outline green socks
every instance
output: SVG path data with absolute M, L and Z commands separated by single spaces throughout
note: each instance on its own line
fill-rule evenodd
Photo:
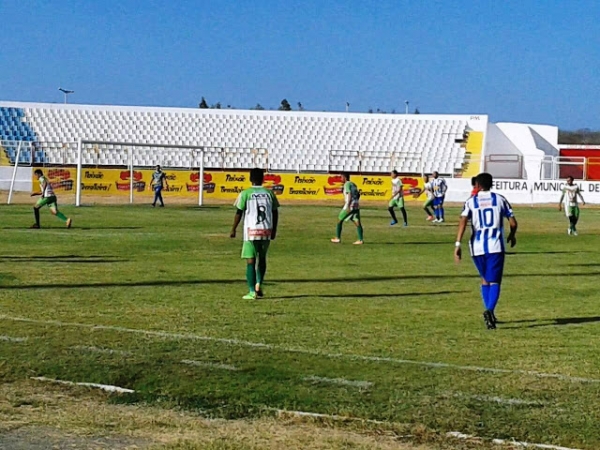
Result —
M 249 292 L 255 292 L 256 278 L 256 273 L 255 264 L 247 264 L 246 272 L 246 276 L 247 282 L 249 288 Z
M 261 285 L 263 283 L 266 272 L 267 267 L 267 263 L 266 258 L 262 257 L 261 257 L 258 262 L 258 269 L 256 278 L 257 282 L 257 284 Z
M 61 212 L 57 212 L 56 217 L 63 221 L 64 222 L 68 221 L 67 220 L 67 217 L 62 213 Z
M 339 239 L 341 239 L 342 230 L 343 224 L 343 222 L 338 222 L 336 229 L 336 237 Z
M 359 241 L 363 241 L 363 229 L 362 225 L 359 225 L 357 228 L 358 237 Z

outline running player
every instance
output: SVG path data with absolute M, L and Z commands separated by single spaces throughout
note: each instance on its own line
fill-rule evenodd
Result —
M 441 223 L 445 221 L 443 204 L 444 206 L 445 195 L 447 190 L 447 186 L 445 180 L 439 176 L 438 172 L 434 171 L 432 175 L 434 179 L 432 183 L 434 199 L 433 206 L 436 219 L 432 221 L 435 223 Z
M 57 202 L 57 198 L 50 183 L 46 178 L 41 169 L 37 169 L 33 172 L 39 183 L 41 192 L 34 192 L 30 195 L 33 197 L 42 195 L 33 208 L 34 212 L 35 222 L 30 228 L 40 229 L 40 213 L 39 211 L 42 207 L 47 205 L 50 209 L 51 213 L 67 224 L 66 225 L 69 229 L 72 223 L 72 219 L 68 218 L 58 210 Z
M 157 201 L 160 201 L 160 206 L 164 208 L 164 202 L 162 196 L 162 191 L 165 186 L 168 190 L 168 184 L 167 180 L 166 175 L 162 170 L 160 165 L 156 165 L 156 171 L 152 175 L 151 187 L 154 191 L 155 195 L 152 205 L 155 208 Z
M 242 299 L 251 300 L 264 296 L 262 289 L 267 267 L 267 254 L 271 240 L 276 238 L 278 222 L 278 210 L 279 204 L 277 199 L 272 191 L 262 187 L 264 179 L 264 169 L 255 168 L 250 171 L 251 188 L 243 190 L 239 195 L 234 205 L 237 209 L 230 237 L 235 239 L 238 226 L 244 215 L 244 239 L 241 256 L 247 262 L 246 271 L 246 278 L 249 291 Z
M 404 223 L 403 224 L 404 227 L 408 226 L 407 221 L 407 214 L 404 206 L 403 185 L 401 178 L 399 177 L 399 173 L 394 169 L 391 174 L 392 182 L 392 196 L 388 206 L 388 210 L 392 218 L 390 225 L 392 226 L 398 223 L 396 215 L 394 211 L 395 206 L 399 208 L 402 214 Z
M 564 209 L 569 222 L 568 234 L 577 236 L 578 234 L 576 229 L 576 225 L 579 219 L 580 211 L 578 201 L 578 197 L 581 198 L 582 205 L 586 205 L 582 196 L 581 191 L 578 185 L 574 184 L 574 178 L 570 175 L 566 180 L 566 185 L 562 190 L 562 194 L 559 201 L 559 211 L 562 210 L 564 199 Z
M 433 187 L 428 175 L 424 175 L 424 184 L 423 191 L 426 196 L 426 200 L 423 205 L 423 209 L 424 209 L 427 215 L 426 221 L 431 221 L 435 219 L 429 208 L 433 206 L 434 199 L 433 192 Z
M 363 229 L 360 218 L 360 214 L 359 203 L 360 193 L 355 183 L 351 182 L 349 173 L 343 173 L 342 178 L 344 182 L 343 192 L 345 203 L 343 208 L 338 217 L 338 223 L 336 229 L 336 237 L 331 239 L 331 243 L 340 243 L 343 225 L 344 221 L 352 221 L 355 225 L 357 229 L 358 239 L 353 245 L 361 245 L 364 243 L 363 238 Z
M 513 248 L 516 244 L 517 223 L 510 204 L 503 196 L 490 192 L 493 182 L 492 176 L 486 172 L 477 176 L 477 186 L 479 191 L 476 195 L 468 199 L 461 214 L 455 246 L 455 259 L 458 263 L 462 258 L 461 242 L 469 220 L 471 220 L 472 232 L 470 240 L 470 250 L 475 265 L 481 277 L 481 293 L 485 310 L 483 314 L 484 320 L 488 329 L 495 329 L 497 322 L 495 310 L 499 298 L 503 272 L 505 255 L 504 234 L 504 218 L 509 219 L 510 231 L 506 241 Z

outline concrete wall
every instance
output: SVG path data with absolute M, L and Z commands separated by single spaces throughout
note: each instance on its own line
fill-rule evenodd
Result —
M 31 192 L 32 181 L 32 171 L 31 167 L 18 167 L 14 187 L 15 192 Z M 0 190 L 5 191 L 9 190 L 13 172 L 13 167 L 0 167 Z
M 558 205 L 562 189 L 565 183 L 565 180 L 547 181 L 543 181 L 516 179 L 496 179 L 494 183 L 493 191 L 501 194 L 507 198 L 512 204 L 543 204 L 550 203 Z M 464 179 L 446 179 L 448 187 L 446 200 L 450 202 L 464 202 L 469 198 L 471 190 L 470 180 Z M 586 203 L 593 204 L 600 204 L 600 182 L 577 182 L 581 189 Z

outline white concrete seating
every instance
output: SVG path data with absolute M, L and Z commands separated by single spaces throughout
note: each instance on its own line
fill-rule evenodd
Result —
M 83 139 L 103 141 L 181 145 L 199 148 L 208 148 L 204 162 L 206 168 L 244 169 L 259 165 L 274 171 L 338 171 L 387 172 L 394 168 L 403 173 L 419 173 L 423 168 L 427 172 L 435 170 L 448 174 L 461 169 L 465 154 L 464 149 L 454 141 L 468 129 L 469 116 L 449 115 L 409 115 L 223 110 L 36 104 L 0 102 L 0 106 L 11 105 L 24 109 L 23 119 L 33 129 L 40 143 L 65 143 Z M 164 149 L 136 150 L 134 161 L 135 166 L 150 166 L 158 163 L 168 167 L 193 167 L 199 164 L 192 150 Z M 82 162 L 87 165 L 129 165 L 128 153 L 104 144 L 86 150 Z M 59 145 L 44 145 L 48 164 L 73 164 L 77 161 L 71 145 L 67 151 Z M 253 153 L 251 149 L 265 149 Z

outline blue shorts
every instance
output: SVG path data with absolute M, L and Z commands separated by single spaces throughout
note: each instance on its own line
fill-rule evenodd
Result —
M 159 185 L 155 185 L 157 186 L 154 186 L 154 190 L 156 193 L 160 193 L 163 189 L 163 187 Z
M 441 197 L 434 197 L 433 201 L 433 205 L 434 207 L 438 206 L 442 206 L 444 203 L 445 197 L 443 196 Z
M 482 279 L 489 283 L 495 283 L 500 284 L 502 280 L 505 256 L 505 253 L 494 253 L 486 255 L 473 256 L 473 260 L 476 267 L 477 268 Z

